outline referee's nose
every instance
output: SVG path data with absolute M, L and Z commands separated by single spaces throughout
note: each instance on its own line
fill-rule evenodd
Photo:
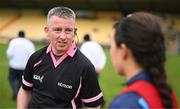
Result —
M 65 40 L 67 36 L 65 32 L 62 31 L 59 35 L 59 36 L 61 40 Z

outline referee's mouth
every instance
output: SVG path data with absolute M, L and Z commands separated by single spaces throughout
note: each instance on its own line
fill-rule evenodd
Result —
M 58 46 L 63 47 L 67 45 L 67 42 L 62 42 L 58 41 L 57 44 Z

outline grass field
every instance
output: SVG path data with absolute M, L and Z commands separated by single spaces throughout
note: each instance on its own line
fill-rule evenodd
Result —
M 106 102 L 106 107 L 108 106 L 111 101 L 116 95 L 120 90 L 122 87 L 121 83 L 122 84 L 123 84 L 125 79 L 119 76 L 117 76 L 112 66 L 110 59 L 109 51 L 106 48 L 107 62 L 106 66 L 100 77 L 100 84 L 104 94 Z M 8 81 L 8 61 L 6 55 L 6 53 L 7 45 L 0 45 L 0 108 L 14 108 L 16 107 L 16 103 L 15 101 L 11 101 L 11 90 Z M 180 74 L 180 55 L 176 54 L 168 54 L 167 58 L 166 69 L 167 69 L 169 82 L 170 82 L 173 88 L 176 92 L 179 100 L 180 102 L 180 84 L 179 86 L 180 78 L 179 80 Z M 37 50 L 38 49 L 42 46 L 36 46 Z

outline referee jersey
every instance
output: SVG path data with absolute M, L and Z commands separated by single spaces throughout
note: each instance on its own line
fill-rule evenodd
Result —
M 77 48 L 74 42 L 69 49 L 69 50 L 56 61 L 51 49 L 51 45 L 40 50 L 34 53 L 30 58 L 27 64 L 23 78 L 23 89 L 25 90 L 32 91 L 32 99 L 30 102 L 29 107 L 32 108 L 59 108 L 57 107 L 64 108 L 82 108 L 83 106 L 84 105 L 88 107 L 95 107 L 101 105 L 103 101 L 103 95 L 100 88 L 98 83 L 94 66 L 91 63 Z

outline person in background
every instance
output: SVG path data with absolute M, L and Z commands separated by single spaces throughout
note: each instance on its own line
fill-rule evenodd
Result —
M 84 42 L 81 46 L 80 49 L 83 54 L 88 58 L 95 67 L 97 76 L 101 73 L 104 68 L 104 67 L 106 63 L 106 56 L 102 47 L 100 44 L 94 41 L 92 41 L 89 34 L 85 34 L 84 37 Z
M 99 86 L 94 66 L 91 63 L 80 51 L 77 47 L 75 40 L 76 28 L 75 21 L 76 17 L 74 11 L 67 7 L 59 6 L 61 7 L 55 7 L 51 9 L 48 13 L 47 18 L 47 24 L 44 29 L 45 32 L 50 41 L 50 44 L 34 53 L 30 58 L 26 67 L 25 72 L 23 76 L 23 84 L 18 94 L 18 98 L 17 107 L 18 109 L 33 108 L 74 108 L 72 109 L 81 108 L 99 108 L 103 101 L 103 95 Z
M 22 82 L 22 75 L 25 69 L 25 67 L 30 56 L 35 50 L 34 44 L 29 40 L 25 38 L 25 34 L 24 31 L 19 31 L 18 36 L 18 37 L 11 40 L 8 47 L 7 52 L 7 56 L 9 60 L 9 67 L 10 65 L 9 72 L 9 80 L 11 88 L 13 93 L 12 100 L 16 100 L 17 94 Z
M 112 31 L 111 38 L 111 45 L 110 52 L 112 60 L 112 63 L 116 71 L 120 75 L 124 75 L 127 80 L 127 87 L 123 90 L 121 92 L 118 96 L 114 98 L 109 107 L 110 108 L 140 108 L 144 109 L 161 108 L 178 108 L 177 102 L 177 98 L 175 94 L 170 86 L 167 81 L 167 77 L 165 67 L 166 56 L 165 55 L 165 39 L 158 21 L 157 17 L 149 13 L 145 12 L 136 12 L 129 15 L 122 20 L 115 23 Z

